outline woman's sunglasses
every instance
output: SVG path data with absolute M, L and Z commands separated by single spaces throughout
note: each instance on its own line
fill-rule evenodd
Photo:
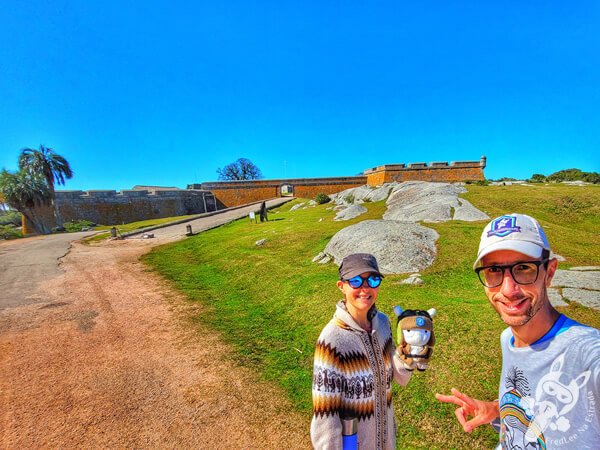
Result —
M 352 288 L 356 289 L 362 287 L 365 280 L 370 288 L 378 288 L 381 283 L 382 277 L 378 275 L 371 275 L 365 278 L 364 278 L 359 275 L 343 281 L 347 282 Z

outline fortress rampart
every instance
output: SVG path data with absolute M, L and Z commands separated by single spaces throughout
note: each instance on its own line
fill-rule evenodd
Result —
M 364 174 L 367 176 L 367 184 L 374 186 L 389 182 L 420 181 L 445 182 L 475 181 L 484 180 L 483 170 L 486 165 L 486 159 L 483 155 L 480 161 L 441 162 L 400 164 L 385 165 L 365 170 Z
M 288 194 L 303 198 L 313 198 L 319 193 L 331 194 L 366 184 L 368 178 L 364 176 L 349 177 L 311 178 L 237 181 L 212 182 L 188 185 L 188 189 L 201 189 L 213 193 L 220 207 L 230 207 L 281 196 Z
M 185 189 L 138 186 L 134 189 L 117 192 L 113 190 L 56 191 L 56 204 L 63 222 L 86 219 L 102 225 L 113 225 L 142 220 L 175 216 L 197 214 L 287 195 L 305 198 L 313 198 L 319 193 L 332 194 L 354 187 L 365 185 L 377 186 L 389 182 L 399 182 L 416 180 L 439 182 L 457 182 L 485 180 L 483 170 L 487 164 L 484 156 L 478 161 L 438 162 L 383 165 L 365 170 L 362 175 L 347 177 L 309 178 L 236 181 L 222 181 L 188 185 Z M 39 212 L 51 228 L 57 226 L 51 208 L 40 208 Z
M 113 190 L 67 191 L 56 191 L 55 202 L 58 208 L 62 221 L 67 222 L 74 220 L 86 220 L 105 225 L 113 225 L 143 220 L 166 217 L 197 214 L 216 210 L 216 200 L 213 194 L 205 191 L 177 189 L 168 190 L 162 189 L 149 190 L 133 189 L 118 192 Z M 41 207 L 38 214 L 43 217 L 45 222 L 53 227 L 57 226 L 52 209 L 48 207 Z

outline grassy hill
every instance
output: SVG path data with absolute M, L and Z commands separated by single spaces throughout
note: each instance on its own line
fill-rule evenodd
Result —
M 145 257 L 145 262 L 167 278 L 192 301 L 204 304 L 204 312 L 193 319 L 208 324 L 236 349 L 231 357 L 241 364 L 252 367 L 264 378 L 280 385 L 300 411 L 305 413 L 307 429 L 311 416 L 311 389 L 313 348 L 320 331 L 332 316 L 335 304 L 341 297 L 336 287 L 337 268 L 334 264 L 320 265 L 310 262 L 337 231 L 358 221 L 380 218 L 385 210 L 385 202 L 367 203 L 368 213 L 347 222 L 333 222 L 334 213 L 326 205 L 290 211 L 299 199 L 270 214 L 270 222 L 255 224 L 240 220 L 174 244 L 157 248 Z M 438 309 L 435 321 L 437 343 L 430 371 L 416 374 L 406 388 L 395 387 L 395 401 L 399 448 L 492 448 L 498 436 L 488 427 L 481 427 L 469 435 L 464 433 L 455 420 L 452 407 L 437 402 L 432 394 L 456 387 L 478 398 L 491 399 L 496 398 L 501 359 L 498 337 L 504 326 L 488 304 L 482 288 L 471 268 L 484 222 L 449 222 L 438 224 L 426 224 L 439 232 L 437 261 L 423 275 L 423 286 L 409 286 L 397 284 L 406 276 L 387 276 L 380 289 L 378 308 L 390 316 L 395 303 L 405 308 Z M 597 241 L 600 230 L 600 186 L 470 186 L 464 197 L 491 216 L 509 212 L 519 212 L 532 215 L 540 220 L 555 251 L 568 259 L 561 267 L 576 265 L 600 265 L 600 250 Z M 584 323 L 600 327 L 600 313 L 572 303 L 564 312 Z M 259 238 L 268 240 L 262 247 L 254 245 Z

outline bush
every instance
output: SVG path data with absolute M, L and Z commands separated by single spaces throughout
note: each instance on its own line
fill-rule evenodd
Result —
M 548 176 L 548 181 L 560 182 L 565 181 L 583 181 L 596 184 L 600 183 L 600 175 L 596 172 L 584 172 L 579 169 L 575 168 L 570 168 L 572 169 L 567 169 L 556 172 Z
M 20 227 L 22 223 L 22 217 L 21 213 L 17 211 L 10 210 L 5 213 L 0 212 L 0 225 L 7 225 L 11 224 L 17 227 Z
M 527 181 L 534 183 L 544 183 L 547 181 L 547 177 L 545 175 L 541 174 L 533 174 L 529 180 Z
M 0 225 L 0 239 L 7 239 L 5 240 L 19 238 L 23 237 L 22 232 L 18 228 L 11 224 L 7 225 Z
M 90 221 L 86 220 L 78 220 L 80 221 L 75 221 L 65 222 L 63 225 L 64 229 L 68 232 L 76 232 L 81 231 L 85 228 L 87 229 L 92 228 L 97 225 L 96 224 Z
M 331 199 L 330 198 L 327 194 L 322 193 L 318 193 L 315 198 L 315 200 L 317 203 L 318 204 L 324 204 L 330 202 Z

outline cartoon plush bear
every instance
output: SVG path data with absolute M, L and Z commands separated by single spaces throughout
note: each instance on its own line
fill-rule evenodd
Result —
M 432 317 L 436 315 L 436 311 L 433 307 L 427 311 L 421 310 L 403 310 L 398 306 L 394 306 L 394 312 L 398 318 L 397 327 L 397 339 L 398 353 L 401 361 L 406 369 L 423 371 L 427 369 L 430 358 L 432 354 L 435 341 Z

